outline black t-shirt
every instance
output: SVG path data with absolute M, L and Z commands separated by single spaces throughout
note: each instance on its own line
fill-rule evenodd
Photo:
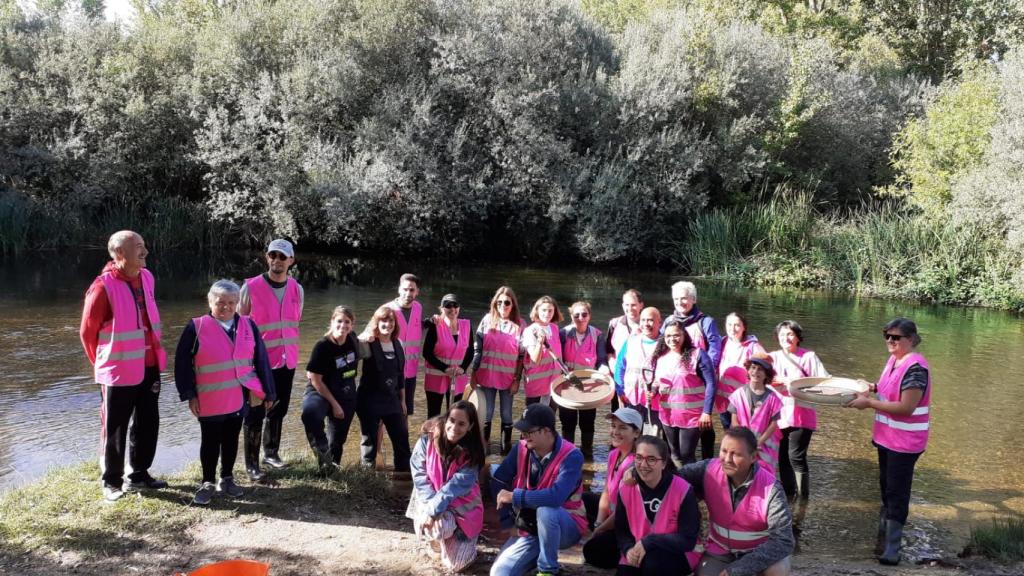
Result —
M 325 336 L 315 344 L 306 367 L 307 371 L 321 375 L 325 384 L 338 401 L 347 400 L 354 400 L 356 396 L 356 385 L 355 380 L 358 356 L 358 348 L 354 335 L 350 334 L 344 343 L 340 345 L 336 344 Z M 307 391 L 315 390 L 310 382 L 307 386 Z

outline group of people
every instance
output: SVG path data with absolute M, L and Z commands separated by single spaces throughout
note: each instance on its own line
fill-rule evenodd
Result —
M 408 512 L 417 533 L 435 547 L 446 570 L 457 571 L 473 562 L 486 499 L 497 507 L 503 522 L 516 527 L 492 567 L 491 574 L 558 573 L 558 551 L 583 540 L 586 561 L 627 574 L 786 574 L 794 542 L 792 528 L 809 496 L 808 446 L 817 424 L 815 409 L 788 393 L 794 379 L 828 375 L 817 355 L 801 346 L 804 335 L 799 323 L 787 319 L 775 327 L 778 350 L 768 353 L 736 312 L 727 316 L 723 339 L 713 319 L 698 309 L 696 286 L 686 281 L 672 285 L 673 311 L 665 317 L 633 288 L 622 294 L 623 315 L 611 320 L 605 333 L 591 324 L 591 305 L 583 300 L 569 305 L 567 325 L 554 298 L 541 296 L 524 319 L 513 289 L 500 286 L 474 332 L 454 293 L 444 295 L 435 314 L 426 314 L 418 301 L 420 278 L 408 273 L 400 278 L 397 299 L 380 306 L 357 336 L 353 309 L 338 305 L 308 359 L 301 417 L 309 444 L 323 469 L 338 467 L 353 417 L 359 415 L 362 464 L 373 467 L 385 429 L 393 448 L 395 472 L 411 475 L 415 487 Z M 208 291 L 209 312 L 188 321 L 176 347 L 174 374 L 179 395 L 200 422 L 203 479 L 193 502 L 207 505 L 215 495 L 242 496 L 233 474 L 240 431 L 248 478 L 263 481 L 261 466 L 286 467 L 278 452 L 297 362 L 304 298 L 302 287 L 288 272 L 296 257 L 291 242 L 277 238 L 266 247 L 267 272 L 238 284 L 220 279 Z M 101 391 L 102 486 L 105 500 L 116 501 L 127 490 L 160 489 L 167 483 L 148 474 L 156 448 L 160 375 L 166 362 L 153 276 L 145 267 L 146 246 L 138 233 L 120 230 L 107 243 L 111 259 L 87 292 L 80 334 Z M 914 349 L 921 340 L 913 321 L 898 317 L 882 330 L 891 356 L 877 384 L 849 405 L 876 410 L 873 438 L 879 457 L 882 504 L 879 522 L 879 561 L 897 564 L 915 464 L 927 443 L 931 386 L 927 362 Z M 583 491 L 582 464 L 593 455 L 597 410 L 551 409 L 551 386 L 564 367 L 602 371 L 616 382 L 609 419 L 610 452 L 605 487 L 599 495 Z M 414 450 L 409 445 L 408 415 L 412 414 L 421 364 L 428 416 Z M 499 403 L 501 463 L 484 475 L 495 408 Z M 696 498 L 704 499 L 709 513 L 709 534 L 700 543 Z M 521 419 L 512 420 L 512 400 L 522 385 L 527 407 Z M 717 413 L 725 433 L 717 453 L 712 416 Z M 462 399 L 468 390 L 476 393 L 477 405 Z M 490 478 L 489 491 L 481 491 L 481 476 Z M 131 466 L 125 479 L 125 452 Z

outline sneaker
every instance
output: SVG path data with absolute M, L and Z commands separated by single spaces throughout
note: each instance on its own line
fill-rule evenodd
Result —
M 265 456 L 262 462 L 271 468 L 280 469 L 288 468 L 288 464 L 275 455 L 276 456 Z
M 124 494 L 122 488 L 106 484 L 104 484 L 102 488 L 104 499 L 107 502 L 115 502 L 119 500 Z
M 166 481 L 159 479 L 157 479 L 148 474 L 136 480 L 131 480 L 128 484 L 128 490 L 139 490 L 150 489 L 154 490 L 166 488 L 168 485 Z
M 216 486 L 211 482 L 204 482 L 194 496 L 193 501 L 194 504 L 205 506 L 210 504 L 216 490 Z
M 217 492 L 232 498 L 236 498 L 240 497 L 244 494 L 244 490 L 236 484 L 231 476 L 221 478 L 216 488 Z

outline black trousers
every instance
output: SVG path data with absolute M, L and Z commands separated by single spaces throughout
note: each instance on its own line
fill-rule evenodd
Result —
M 607 530 L 591 537 L 583 546 L 583 555 L 585 563 L 603 569 L 613 569 L 617 567 L 620 559 L 620 553 L 615 530 Z
M 379 447 L 377 443 L 377 433 L 379 424 L 383 423 L 393 447 L 393 461 L 395 471 L 410 471 L 410 465 L 411 449 L 409 443 L 407 424 L 405 416 L 399 412 L 382 415 L 371 408 L 358 411 L 360 423 L 361 441 L 361 455 L 363 466 L 374 467 Z
M 671 451 L 672 458 L 685 465 L 691 463 L 696 462 L 696 451 L 698 443 L 703 437 L 702 432 L 700 428 L 684 428 L 671 426 L 663 423 L 662 427 Z
M 559 409 L 559 416 L 562 427 L 562 436 L 567 439 L 571 443 L 575 444 L 575 432 L 578 424 L 581 433 L 582 444 L 585 446 L 592 446 L 594 437 L 597 409 L 579 410 L 567 409 L 561 406 Z
M 444 393 L 437 393 L 429 391 L 425 391 L 427 400 L 427 417 L 428 419 L 441 414 L 444 403 L 445 395 Z M 453 404 L 461 400 L 463 396 L 461 393 L 450 397 L 450 404 Z
M 405 378 L 405 399 L 407 414 L 411 416 L 414 414 L 414 399 L 416 391 L 416 376 L 409 378 Z
M 879 478 L 882 501 L 885 511 L 885 518 L 905 524 L 908 516 L 914 470 L 916 462 L 922 453 L 903 453 L 890 450 L 876 444 L 879 463 Z
M 209 421 L 199 420 L 201 431 L 200 458 L 204 482 L 215 482 L 218 457 L 221 463 L 221 478 L 232 477 L 238 449 L 239 436 L 243 421 L 241 415 L 223 419 Z
M 277 401 L 270 410 L 266 411 L 266 424 L 263 435 L 263 447 L 265 456 L 277 457 L 280 445 L 281 433 L 284 419 L 288 411 L 292 391 L 295 368 L 282 367 L 272 370 L 277 397 Z
M 807 461 L 808 448 L 814 431 L 806 428 L 790 428 L 783 429 L 779 450 L 779 478 L 788 497 L 793 498 L 797 493 L 797 487 L 796 475 L 800 473 L 805 479 L 805 483 L 802 487 L 803 493 L 800 497 L 808 497 L 810 488 L 806 485 L 806 479 L 809 473 Z
M 702 430 L 700 436 L 700 442 L 702 457 L 702 459 L 712 458 L 717 456 L 715 449 L 716 434 L 713 425 L 705 429 Z
M 101 395 L 101 478 L 104 484 L 120 488 L 123 484 L 125 453 L 127 448 L 129 463 L 132 470 L 128 481 L 141 480 L 148 476 L 148 471 L 154 460 L 159 430 L 159 407 L 160 379 L 159 368 L 155 367 L 146 367 L 141 384 L 130 386 L 110 386 L 100 385 Z
M 691 574 L 691 568 L 684 552 L 669 551 L 661 549 L 647 550 L 640 567 L 636 567 L 619 564 L 616 572 L 617 576 L 674 576 Z
M 340 463 L 344 447 L 350 428 L 355 416 L 355 409 L 356 403 L 354 399 L 347 401 L 339 400 L 344 413 L 344 418 L 340 419 L 334 417 L 330 403 L 322 396 L 314 390 L 309 390 L 305 393 L 302 404 L 301 418 L 309 444 L 314 450 L 329 451 L 333 462 Z M 335 394 L 335 399 L 341 397 Z M 326 435 L 325 432 L 325 418 L 326 420 Z

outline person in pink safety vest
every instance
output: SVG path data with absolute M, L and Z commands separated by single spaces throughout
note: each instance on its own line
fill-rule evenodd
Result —
M 557 361 L 562 359 L 562 350 L 559 335 L 558 323 L 564 320 L 555 300 L 549 296 L 543 296 L 534 303 L 530 316 L 533 323 L 524 330 L 521 345 L 524 355 L 525 392 L 527 405 L 539 402 L 548 405 L 550 398 L 550 383 L 562 374 Z
M 470 378 L 467 372 L 473 359 L 473 336 L 470 319 L 460 318 L 461 307 L 456 294 L 447 294 L 442 297 L 439 309 L 440 315 L 435 316 L 436 320 L 424 322 L 425 335 L 423 343 L 423 355 L 425 362 L 424 386 L 427 400 L 427 418 L 433 418 L 441 413 L 442 403 L 447 404 L 461 400 Z
M 473 367 L 470 385 L 474 390 L 479 388 L 484 400 L 484 442 L 489 446 L 492 421 L 497 397 L 500 401 L 501 435 L 500 453 L 507 454 L 512 446 L 513 417 L 512 412 L 513 397 L 519 389 L 523 368 L 523 357 L 520 347 L 520 340 L 525 324 L 521 318 L 516 296 L 513 290 L 506 286 L 500 286 L 491 299 L 489 313 L 482 318 L 475 333 Z
M 639 333 L 640 329 L 639 324 L 640 314 L 644 306 L 642 294 L 637 289 L 629 288 L 622 294 L 621 305 L 624 314 L 610 320 L 606 334 L 606 350 L 608 358 L 607 364 L 611 374 L 615 374 L 615 360 L 619 350 L 625 342 L 631 335 Z M 615 412 L 619 406 L 619 396 L 615 395 L 612 399 L 610 411 Z
M 143 238 L 133 231 L 123 230 L 113 234 L 106 245 L 111 259 L 86 292 L 80 328 L 80 338 L 87 356 L 94 368 L 94 377 L 101 391 L 100 420 L 100 450 L 101 487 L 106 501 L 117 501 L 126 489 L 163 489 L 168 483 L 149 474 L 155 456 L 159 427 L 160 373 L 166 365 L 166 354 L 161 343 L 162 326 L 155 298 L 155 280 L 146 267 L 147 250 Z M 124 484 L 126 443 L 129 463 L 127 488 Z
M 640 316 L 640 332 L 629 337 L 618 350 L 613 376 L 616 383 L 616 392 L 622 405 L 636 410 L 654 425 L 660 427 L 659 408 L 656 396 L 650 386 L 654 381 L 654 366 L 653 353 L 658 341 L 661 324 L 661 313 L 655 306 L 642 309 Z
M 414 487 L 406 515 L 413 520 L 415 533 L 438 550 L 445 573 L 461 572 L 476 559 L 476 545 L 483 526 L 484 513 L 478 476 L 486 457 L 482 437 L 477 427 L 478 417 L 474 405 L 467 401 L 455 402 L 444 415 L 433 418 L 424 423 L 423 434 L 414 448 L 410 462 Z
M 774 370 L 770 356 L 763 353 L 756 353 L 744 362 L 748 377 L 748 384 L 734 391 L 729 398 L 729 412 L 736 416 L 736 423 L 753 431 L 757 437 L 759 465 L 774 475 L 777 466 L 779 446 L 781 435 L 777 423 L 781 414 L 782 404 L 781 397 L 766 384 L 774 378 Z
M 723 345 L 722 354 L 718 369 L 718 386 L 716 390 L 715 410 L 719 413 L 724 430 L 731 425 L 731 412 L 729 408 L 729 398 L 733 392 L 747 383 L 747 370 L 744 363 L 756 353 L 766 354 L 766 350 L 760 344 L 757 337 L 748 333 L 746 319 L 740 314 L 733 312 L 726 317 L 725 326 L 726 338 Z
M 715 368 L 708 354 L 694 345 L 689 334 L 677 319 L 671 316 L 652 354 L 655 370 L 654 389 L 660 410 L 659 417 L 675 463 L 681 465 L 694 462 L 697 445 L 704 430 L 713 426 L 711 415 L 714 407 L 716 382 L 715 377 Z
M 199 421 L 201 434 L 200 457 L 202 468 L 202 482 L 192 501 L 198 505 L 208 505 L 216 493 L 237 499 L 244 492 L 234 481 L 233 471 L 243 419 L 252 406 L 275 403 L 276 393 L 265 345 L 255 321 L 247 316 L 236 313 L 240 295 L 240 288 L 231 280 L 219 280 L 212 285 L 208 294 L 209 314 L 193 318 L 185 327 L 177 345 L 175 357 L 175 383 L 181 400 L 188 402 L 189 409 Z M 221 464 L 219 481 L 216 474 L 218 458 Z
M 564 362 L 570 370 L 586 369 L 597 370 L 606 375 L 611 375 L 606 363 L 605 340 L 599 330 L 590 325 L 591 309 L 589 302 L 577 301 L 570 306 L 569 311 L 572 322 L 560 330 L 559 336 Z M 562 434 L 570 443 L 575 443 L 575 432 L 578 424 L 581 436 L 581 450 L 587 460 L 593 459 L 593 444 L 597 409 L 577 410 L 559 407 L 558 413 L 562 427 Z
M 685 480 L 675 475 L 668 445 L 662 439 L 651 436 L 641 436 L 637 442 L 633 473 L 638 481 L 620 486 L 614 521 L 620 558 L 616 574 L 620 576 L 654 576 L 691 574 L 691 562 L 696 562 L 696 555 L 692 552 L 698 540 L 701 518 L 694 492 Z
M 786 320 L 778 324 L 775 330 L 780 349 L 770 353 L 776 373 L 772 386 L 783 397 L 783 409 L 778 425 L 783 435 L 780 444 L 778 474 L 788 497 L 798 503 L 795 525 L 800 526 L 809 496 L 810 479 L 807 454 L 812 435 L 817 426 L 817 413 L 812 405 L 796 399 L 789 394 L 788 385 L 794 380 L 806 377 L 828 377 L 828 373 L 815 353 L 802 347 L 804 330 L 796 321 Z
M 588 491 L 583 493 L 584 504 L 588 515 L 594 526 L 592 536 L 582 547 L 585 563 L 601 568 L 612 569 L 617 567 L 620 559 L 615 531 L 615 510 L 618 503 L 618 495 L 621 481 L 633 467 L 635 452 L 635 444 L 640 435 L 643 425 L 643 417 L 635 409 L 622 407 L 607 415 L 610 424 L 608 436 L 611 447 L 608 457 L 604 487 L 600 494 Z
M 243 424 L 243 452 L 247 474 L 252 481 L 262 481 L 264 476 L 260 468 L 261 443 L 264 455 L 262 462 L 271 468 L 282 469 L 288 465 L 280 458 L 279 451 L 284 419 L 289 409 L 299 352 L 300 325 L 304 304 L 304 291 L 302 286 L 288 273 L 296 258 L 292 243 L 284 239 L 275 239 L 269 243 L 265 254 L 267 269 L 265 273 L 247 279 L 241 287 L 239 313 L 251 317 L 256 323 L 267 350 L 278 400 L 272 409 L 262 405 L 252 407 Z
M 859 409 L 870 408 L 876 410 L 872 436 L 879 458 L 879 474 L 882 502 L 879 519 L 878 542 L 881 553 L 878 557 L 880 564 L 895 565 L 899 563 L 903 528 L 908 515 L 914 469 L 918 459 L 927 447 L 930 422 L 931 379 L 928 362 L 914 349 L 922 342 L 916 324 L 907 318 L 899 317 L 886 324 L 883 333 L 890 356 L 877 383 L 868 387 L 878 395 L 874 398 L 865 393 L 854 399 L 848 406 Z
M 697 576 L 757 575 L 768 576 L 785 576 L 790 574 L 790 560 L 795 544 L 788 501 L 779 482 L 757 463 L 757 439 L 751 430 L 736 424 L 725 431 L 718 458 L 708 459 L 684 466 L 678 474 L 687 481 L 707 506 L 709 519 L 708 534 L 704 541 L 704 551 L 696 567 Z
M 397 298 L 387 304 L 395 312 L 401 344 L 405 353 L 404 376 L 404 398 L 406 415 L 413 415 L 417 375 L 422 364 L 423 324 L 424 317 L 421 304 L 416 300 L 420 292 L 421 279 L 416 275 L 411 273 L 405 273 L 400 278 Z

